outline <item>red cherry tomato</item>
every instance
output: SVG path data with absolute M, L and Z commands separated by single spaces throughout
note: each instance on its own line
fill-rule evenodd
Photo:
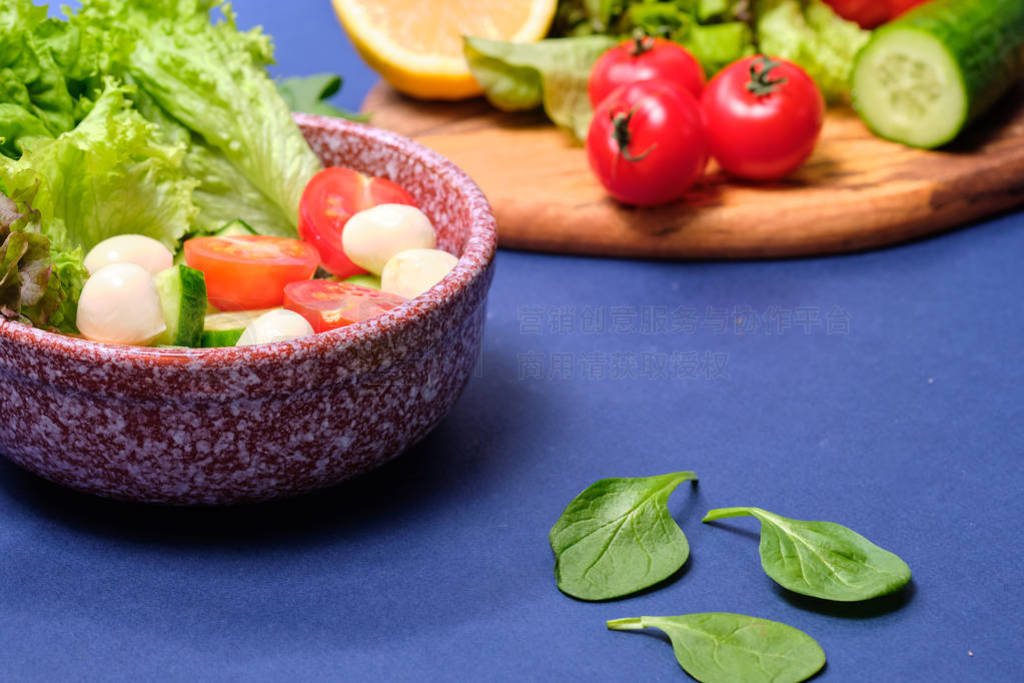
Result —
M 873 28 L 891 19 L 894 15 L 889 5 L 891 0 L 824 0 L 828 5 L 832 7 L 835 12 L 845 19 L 856 22 L 862 27 L 868 29 Z
M 309 182 L 304 190 L 300 204 L 298 232 L 301 238 L 314 245 L 319 253 L 321 263 L 326 270 L 341 278 L 367 272 L 354 264 L 345 254 L 342 244 L 342 232 L 347 221 L 355 213 L 380 204 L 393 203 L 416 206 L 415 200 L 400 186 L 386 179 L 368 176 L 348 168 L 330 167 L 318 172 Z
M 315 332 L 321 332 L 375 317 L 407 301 L 401 296 L 350 283 L 319 279 L 290 283 L 284 287 L 284 307 L 300 314 L 311 324 Z
M 707 122 L 711 154 L 727 172 L 743 178 L 764 180 L 781 178 L 801 165 L 812 152 L 823 125 L 824 103 L 821 94 L 812 80 L 799 66 L 786 61 L 756 56 L 740 60 L 726 67 L 709 82 L 703 93 L 701 102 Z
M 590 166 L 602 184 L 612 196 L 624 203 L 645 206 L 661 204 L 681 198 L 703 172 L 708 160 L 705 124 L 698 102 L 690 93 L 659 81 L 644 81 L 615 89 L 596 109 L 588 133 L 586 144 Z
M 890 12 L 889 13 L 889 19 L 894 19 L 909 10 L 928 1 L 929 0 L 887 0 Z
M 200 237 L 187 240 L 184 244 L 186 265 L 204 272 L 208 299 L 212 305 L 221 310 L 247 310 L 273 307 L 281 304 L 285 285 L 291 282 L 312 278 L 320 258 L 312 245 L 297 239 L 260 235 L 244 235 L 224 237 Z
M 690 92 L 695 97 L 699 97 L 705 82 L 705 74 L 700 64 L 692 54 L 681 46 L 663 39 L 657 39 L 644 35 L 640 35 L 603 53 L 592 67 L 588 83 L 588 94 L 592 106 L 595 110 L 602 100 L 618 87 L 635 82 L 658 79 L 675 85 Z

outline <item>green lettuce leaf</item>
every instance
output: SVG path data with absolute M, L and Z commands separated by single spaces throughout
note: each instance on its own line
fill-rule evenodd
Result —
M 229 7 L 218 0 L 85 0 L 77 13 L 65 8 L 66 20 L 52 19 L 30 0 L 0 1 L 0 315 L 74 332 L 76 303 L 86 276 L 82 256 L 99 241 L 116 234 L 135 233 L 151 236 L 174 251 L 186 235 L 212 231 L 240 217 L 262 233 L 295 236 L 299 198 L 309 178 L 321 168 L 264 68 L 272 61 L 272 42 L 258 29 L 240 33 Z M 324 81 L 302 85 L 302 92 L 325 98 L 338 84 Z M 220 11 L 221 19 L 213 22 L 210 13 Z
M 856 23 L 843 20 L 827 5 L 819 0 L 759 0 L 756 6 L 757 28 L 760 50 L 764 54 L 780 57 L 798 63 L 814 79 L 827 101 L 837 102 L 849 94 L 849 83 L 855 56 L 870 36 L 870 31 L 863 30 Z
M 59 330 L 65 332 L 77 332 L 77 309 L 79 297 L 88 274 L 84 266 L 84 255 L 80 249 L 64 250 L 54 250 L 51 246 L 51 280 L 49 286 L 57 302 L 57 308 L 50 317 L 49 324 Z
M 114 85 L 111 81 L 90 112 L 78 126 L 52 140 L 38 140 L 27 146 L 20 160 L 0 159 L 0 184 L 11 197 L 13 192 L 37 186 L 33 205 L 40 215 L 41 229 L 58 251 L 78 249 L 85 253 L 100 241 L 116 234 L 135 233 L 150 236 L 173 250 L 186 232 L 195 213 L 190 197 L 196 182 L 184 174 L 184 146 L 164 144 L 160 130 L 132 108 L 127 87 Z
M 295 236 L 299 202 L 306 183 L 321 168 L 264 68 L 273 59 L 271 41 L 258 29 L 239 32 L 229 8 L 213 0 L 150 0 L 145 3 L 120 3 L 109 0 L 85 0 L 78 19 L 96 26 L 118 26 L 132 34 L 135 43 L 126 67 L 131 79 L 168 117 L 192 132 L 186 167 L 199 178 L 197 228 L 202 229 L 219 221 L 241 218 L 263 233 Z M 209 18 L 210 7 L 220 7 L 225 17 L 214 25 Z
M 464 38 L 464 50 L 470 70 L 485 92 L 486 97 L 494 106 L 506 111 L 528 110 L 542 105 L 549 118 L 558 125 L 572 131 L 579 140 L 585 138 L 592 113 L 587 92 L 587 82 L 591 68 L 601 53 L 618 43 L 616 38 L 600 35 L 571 38 L 549 39 L 534 43 L 516 43 L 473 37 Z
M 61 23 L 47 19 L 47 8 L 34 6 L 29 0 L 11 0 L 0 5 L 0 152 L 9 157 L 20 157 L 23 141 L 41 137 L 51 138 L 75 125 L 74 103 L 62 73 L 37 32 L 54 34 L 58 30 L 51 27 Z
M 71 129 L 87 115 L 104 89 L 103 75 L 118 77 L 123 75 L 121 64 L 125 61 L 130 44 L 124 32 L 104 31 L 71 18 L 67 21 L 48 18 L 46 8 L 34 5 L 30 0 L 8 0 L 0 4 L 0 154 L 13 158 L 21 155 L 25 142 L 35 138 L 52 138 Z
M 19 249 L 28 246 L 18 257 L 20 297 L 14 301 L 14 281 L 9 279 L 1 304 L 8 313 L 35 324 L 74 332 L 76 303 L 86 276 L 82 257 L 95 244 L 115 234 L 134 233 L 150 236 L 174 250 L 188 229 L 197 210 L 190 199 L 196 182 L 184 172 L 185 147 L 181 144 L 166 144 L 161 130 L 131 107 L 130 88 L 109 81 L 86 117 L 74 128 L 51 139 L 40 138 L 26 141 L 23 155 L 17 161 L 0 156 L 0 190 L 17 205 L 19 213 L 33 216 L 32 229 L 19 231 L 35 235 L 27 238 L 10 236 L 14 240 L 6 253 L 8 269 Z

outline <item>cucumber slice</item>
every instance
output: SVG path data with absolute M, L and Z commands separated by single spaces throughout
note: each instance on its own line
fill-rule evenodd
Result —
M 254 235 L 259 234 L 242 219 L 236 219 L 226 224 L 214 233 L 214 236 L 223 237 L 227 236 Z
M 380 290 L 381 288 L 380 279 L 372 274 L 361 274 L 350 276 L 342 281 L 345 282 L 373 289 Z
M 206 315 L 200 344 L 204 347 L 211 347 L 234 346 L 244 330 L 250 323 L 271 309 L 262 309 L 258 310 L 222 312 Z
M 972 0 L 932 0 L 879 29 L 858 55 L 852 78 L 852 97 L 854 106 L 870 129 L 879 136 L 915 147 L 934 148 L 952 141 L 968 123 L 986 111 L 1013 83 L 1024 66 L 1024 3 L 1020 0 L 994 0 L 987 2 Z
M 154 279 L 164 315 L 166 329 L 155 342 L 164 345 L 195 347 L 200 345 L 207 305 L 205 280 L 202 272 L 184 265 L 177 265 L 157 273 Z
M 244 331 L 244 328 L 238 328 L 227 330 L 205 330 L 202 335 L 201 347 L 205 348 L 228 347 L 234 346 Z

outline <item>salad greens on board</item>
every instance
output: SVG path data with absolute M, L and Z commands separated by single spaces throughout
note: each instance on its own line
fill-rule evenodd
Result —
M 671 40 L 687 47 L 709 72 L 713 73 L 730 63 L 754 52 L 754 42 L 751 28 L 747 21 L 749 0 L 564 0 L 558 6 L 552 32 L 556 36 L 576 36 L 600 34 L 622 38 L 631 36 L 638 28 L 651 35 Z
M 308 180 L 321 168 L 264 68 L 272 61 L 272 42 L 258 29 L 239 31 L 229 6 L 218 0 L 148 0 L 144 3 L 115 0 L 84 0 L 81 9 L 62 20 L 47 18 L 47 9 L 26 0 L 7 0 L 0 7 L 0 191 L 5 197 L 3 235 L 0 310 L 5 316 L 67 332 L 75 332 L 75 303 L 86 275 L 82 256 L 100 240 L 118 233 L 139 233 L 156 239 L 175 251 L 186 236 L 210 233 L 239 217 L 262 234 L 295 236 L 299 199 Z M 49 266 L 42 266 L 43 239 L 49 252 Z
M 471 72 L 484 89 L 490 102 L 504 111 L 530 110 L 542 105 L 549 118 L 559 126 L 569 129 L 580 139 L 585 139 L 591 116 L 591 108 L 587 91 L 587 84 L 591 68 L 600 54 L 618 43 L 614 38 L 602 34 L 577 38 L 548 39 L 535 43 L 516 43 L 470 37 L 464 38 L 464 49 Z
M 587 77 L 591 66 L 605 49 L 632 36 L 637 29 L 681 43 L 700 61 L 709 77 L 730 63 L 757 52 L 779 56 L 799 64 L 813 78 L 827 100 L 835 101 L 846 98 L 855 55 L 871 34 L 839 16 L 826 4 L 818 0 L 561 0 L 550 37 L 537 43 L 514 43 L 465 37 L 464 50 L 469 67 L 493 106 L 510 112 L 542 106 L 553 123 L 572 131 L 579 140 L 584 138 L 592 113 L 587 98 Z

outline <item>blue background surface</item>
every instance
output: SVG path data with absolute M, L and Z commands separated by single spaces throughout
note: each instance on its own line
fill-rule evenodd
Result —
M 0 460 L 0 680 L 687 680 L 658 633 L 611 633 L 605 619 L 709 611 L 741 612 L 786 622 L 816 637 L 829 657 L 822 681 L 1024 681 L 1021 547 L 1024 372 L 1021 368 L 1024 215 L 1018 212 L 922 242 L 864 254 L 799 260 L 729 263 L 658 263 L 499 252 L 480 367 L 454 411 L 432 434 L 400 459 L 356 481 L 300 499 L 231 509 L 166 509 L 110 502 L 63 490 Z M 599 477 L 651 475 L 693 469 L 702 481 L 676 490 L 668 507 L 689 538 L 693 553 L 684 570 L 657 590 L 614 602 L 586 603 L 563 596 L 554 585 L 547 531 L 572 497 Z M 762 574 L 757 555 L 757 523 L 749 518 L 702 526 L 699 519 L 709 508 L 753 504 L 796 518 L 837 520 L 901 555 L 915 572 L 911 587 L 892 598 L 837 607 L 788 593 Z M 354 55 L 326 2 L 240 1 L 236 6 L 242 26 L 261 24 L 277 39 L 277 76 L 337 71 L 348 79 L 336 102 L 355 109 L 375 77 Z

